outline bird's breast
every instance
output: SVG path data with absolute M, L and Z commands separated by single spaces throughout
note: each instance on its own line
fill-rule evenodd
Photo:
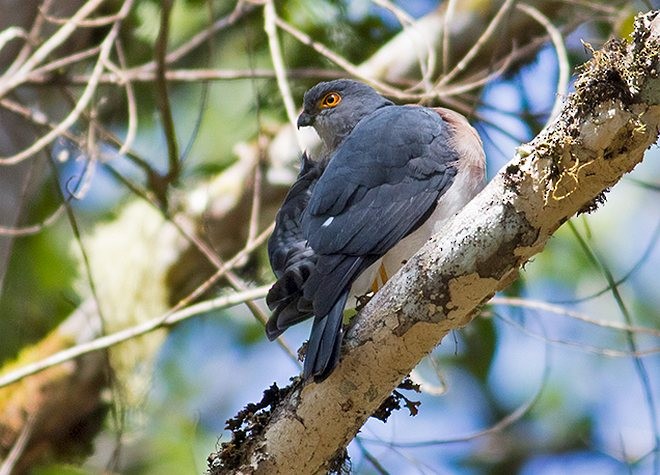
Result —
M 355 306 L 355 298 L 360 296 L 374 289 L 374 281 L 379 289 L 384 285 L 384 281 L 393 276 L 433 235 L 441 231 L 446 221 L 463 208 L 483 187 L 485 183 L 485 176 L 483 162 L 464 162 L 459 168 L 453 183 L 446 193 L 440 197 L 435 209 L 428 219 L 415 231 L 400 241 L 381 258 L 364 271 L 353 283 L 349 300 L 349 306 Z

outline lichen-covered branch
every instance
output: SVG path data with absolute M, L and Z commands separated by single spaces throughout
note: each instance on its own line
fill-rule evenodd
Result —
M 517 154 L 480 194 L 391 279 L 358 315 L 347 333 L 340 365 L 326 381 L 291 388 L 273 410 L 263 429 L 246 442 L 239 466 L 229 467 L 213 454 L 209 458 L 210 473 L 317 473 L 326 471 L 333 456 L 343 450 L 367 419 L 424 355 L 429 353 L 448 332 L 468 324 L 485 302 L 515 279 L 518 269 L 542 249 L 559 226 L 579 211 L 593 211 L 602 200 L 602 194 L 643 159 L 645 150 L 657 140 L 660 127 L 660 16 L 653 12 L 637 18 L 632 42 L 611 41 L 584 66 L 575 91 L 567 100 L 559 117 L 531 142 L 519 148 Z

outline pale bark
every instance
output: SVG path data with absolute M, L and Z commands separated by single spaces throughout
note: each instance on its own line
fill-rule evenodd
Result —
M 659 51 L 660 17 L 654 12 L 638 19 L 633 42 L 629 45 L 623 41 L 608 43 L 588 64 L 558 118 L 530 143 L 519 148 L 517 154 L 480 194 L 391 279 L 354 320 L 346 336 L 340 365 L 326 381 L 294 388 L 278 405 L 261 433 L 246 444 L 243 465 L 238 468 L 223 467 L 213 453 L 210 460 L 210 473 L 312 474 L 326 471 L 330 460 L 344 449 L 370 415 L 425 355 L 429 353 L 450 330 L 461 328 L 472 320 L 480 306 L 515 279 L 518 269 L 534 255 L 541 251 L 552 234 L 563 223 L 585 207 L 594 208 L 600 195 L 643 159 L 645 150 L 657 140 L 660 127 L 660 72 Z

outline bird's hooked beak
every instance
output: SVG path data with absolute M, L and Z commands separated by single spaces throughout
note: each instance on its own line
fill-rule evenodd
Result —
M 314 121 L 314 116 L 311 115 L 303 111 L 299 116 L 297 120 L 297 128 L 305 127 L 313 125 Z

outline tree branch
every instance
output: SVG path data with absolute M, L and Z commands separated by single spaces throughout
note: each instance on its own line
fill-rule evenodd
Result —
M 340 365 L 326 382 L 292 387 L 273 410 L 262 431 L 246 443 L 240 467 L 227 467 L 216 453 L 209 458 L 210 473 L 316 473 L 328 469 L 328 461 L 343 450 L 372 413 L 419 361 L 435 347 L 450 330 L 461 328 L 473 319 L 480 306 L 515 279 L 519 268 L 543 249 L 550 236 L 567 220 L 578 212 L 594 210 L 602 200 L 602 194 L 643 159 L 644 151 L 657 140 L 660 126 L 660 16 L 653 12 L 637 18 L 632 43 L 611 41 L 584 66 L 575 91 L 567 100 L 558 118 L 530 143 L 519 147 L 516 155 L 478 196 L 396 274 L 356 317 L 346 336 Z

